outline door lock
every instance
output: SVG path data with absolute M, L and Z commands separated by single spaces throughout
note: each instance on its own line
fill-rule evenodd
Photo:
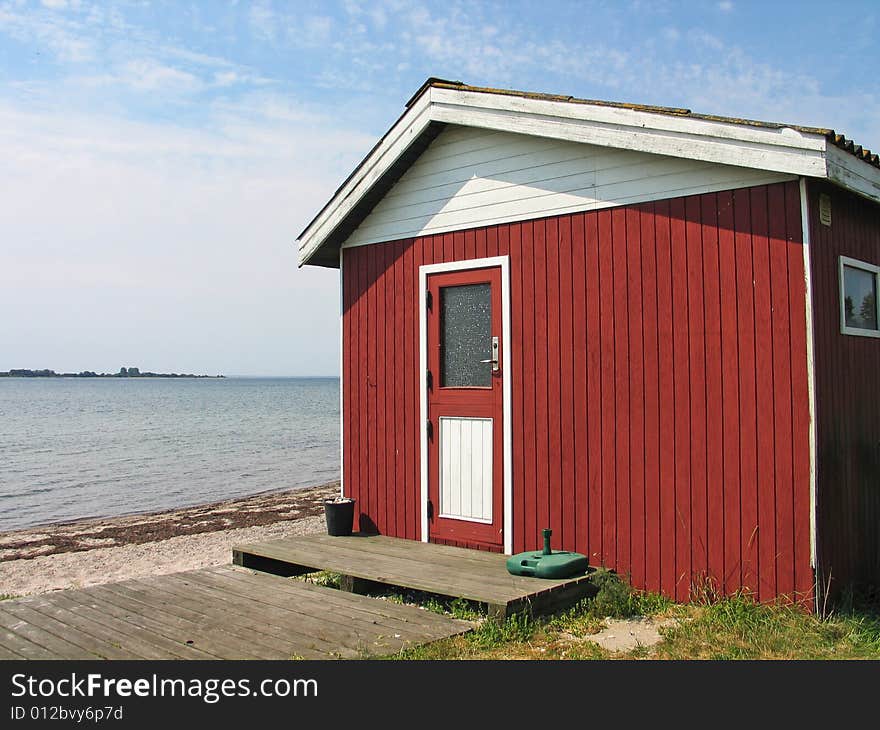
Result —
M 493 372 L 497 372 L 499 369 L 499 337 L 492 337 L 491 345 L 492 353 L 492 358 L 480 360 L 480 363 L 491 363 Z

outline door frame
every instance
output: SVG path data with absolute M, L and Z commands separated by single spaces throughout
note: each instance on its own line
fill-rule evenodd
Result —
M 427 384 L 425 374 L 427 370 L 427 320 L 426 305 L 427 277 L 432 274 L 482 268 L 501 267 L 502 345 L 502 380 L 503 502 L 503 549 L 506 554 L 511 554 L 513 542 L 512 435 L 512 377 L 509 256 L 500 256 L 424 265 L 419 266 L 419 293 L 420 433 L 421 541 L 428 542 L 428 446 L 427 428 L 428 408 Z

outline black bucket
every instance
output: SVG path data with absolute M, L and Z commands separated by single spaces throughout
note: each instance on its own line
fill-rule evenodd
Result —
M 333 536 L 346 536 L 352 534 L 354 513 L 355 500 L 348 498 L 341 501 L 328 500 L 324 502 L 325 515 L 328 535 Z

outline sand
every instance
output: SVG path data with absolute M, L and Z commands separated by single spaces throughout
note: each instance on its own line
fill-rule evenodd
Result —
M 0 595 L 22 596 L 93 585 L 231 563 L 231 545 L 324 531 L 323 500 L 338 493 L 338 483 L 309 489 L 292 490 L 156 513 L 89 520 L 0 533 Z
M 668 619 L 658 620 L 651 617 L 636 617 L 631 619 L 606 619 L 606 628 L 595 634 L 584 637 L 585 640 L 593 642 L 609 651 L 616 652 L 628 652 L 640 647 L 651 647 L 664 639 L 659 629 L 674 625 L 676 620 Z

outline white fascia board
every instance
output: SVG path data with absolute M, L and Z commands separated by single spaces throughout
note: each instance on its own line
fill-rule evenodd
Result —
M 301 264 L 306 262 L 328 236 L 387 170 L 420 135 L 430 121 L 430 94 L 423 94 L 392 128 L 379 146 L 369 157 L 357 172 L 334 197 L 334 201 L 312 222 L 301 237 L 299 249 Z
M 769 127 L 729 122 L 596 104 L 538 99 L 519 96 L 460 91 L 438 88 L 432 90 L 432 102 L 436 104 L 447 104 L 515 112 L 629 127 L 635 130 L 655 130 L 693 134 L 732 140 L 800 148 L 824 151 L 824 137 L 820 134 L 810 134 L 788 127 Z
M 624 109 L 464 92 L 453 96 L 448 90 L 438 89 L 432 97 L 432 119 L 443 122 L 518 133 L 677 157 L 798 175 L 824 177 L 826 140 L 821 134 L 806 134 L 790 128 L 762 128 Z
M 864 161 L 828 142 L 826 154 L 827 164 L 827 178 L 831 181 L 844 188 L 852 191 L 875 202 L 880 202 L 880 170 Z

